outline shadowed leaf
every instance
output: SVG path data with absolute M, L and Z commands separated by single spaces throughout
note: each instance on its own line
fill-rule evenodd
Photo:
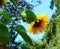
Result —
M 8 29 L 7 30 L 6 26 L 0 23 L 0 42 L 3 44 L 7 44 L 10 40 Z
M 32 46 L 32 41 L 28 35 L 27 34 L 25 29 L 22 25 L 18 25 L 16 28 L 16 30 L 22 37 L 25 41 L 30 43 Z

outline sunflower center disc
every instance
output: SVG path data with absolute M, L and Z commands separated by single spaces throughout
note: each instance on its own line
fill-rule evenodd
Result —
M 41 23 L 41 20 L 38 21 L 40 22 L 34 22 L 36 23 L 32 26 L 35 27 L 39 27 Z

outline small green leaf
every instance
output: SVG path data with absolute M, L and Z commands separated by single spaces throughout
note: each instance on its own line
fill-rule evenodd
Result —
M 4 3 L 10 2 L 10 0 L 4 0 Z
M 17 7 L 16 0 L 9 0 L 13 2 L 14 6 L 16 6 L 17 9 Z
M 31 43 L 29 44 L 33 45 L 32 42 L 32 41 L 28 35 L 27 34 L 25 29 L 22 25 L 18 25 L 16 28 L 16 30 L 22 37 L 25 41 Z
M 10 39 L 8 30 L 5 25 L 4 26 L 1 22 L 0 25 L 0 43 L 4 44 L 8 44 L 9 41 L 10 43 Z
M 21 14 L 22 17 L 26 17 L 26 14 L 24 10 Z
M 4 18 L 11 18 L 12 16 L 13 15 L 9 15 L 7 11 L 4 9 L 4 10 L 0 12 L 0 16 L 2 16 Z
M 26 18 L 28 23 L 31 23 L 32 21 L 36 21 L 36 16 L 31 10 L 27 10 L 26 13 L 27 18 L 26 16 Z
M 9 19 L 13 17 L 12 16 L 11 14 L 10 16 L 6 10 L 4 10 L 0 12 L 0 16 L 3 18 L 2 21 L 4 24 L 5 24 L 11 20 Z

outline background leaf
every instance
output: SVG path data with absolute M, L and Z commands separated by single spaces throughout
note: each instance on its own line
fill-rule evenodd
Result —
M 12 19 L 12 15 L 9 15 L 7 11 L 5 10 L 4 10 L 0 12 L 0 16 L 2 17 L 2 22 L 5 24 L 9 22 L 10 20 L 11 17 Z
M 17 9 L 17 7 L 16 0 L 9 0 L 12 1 L 14 6 L 16 6 Z
M 22 37 L 27 43 L 28 41 L 30 45 L 31 44 L 32 46 L 32 41 L 28 35 L 27 34 L 25 29 L 22 25 L 18 25 L 16 28 L 16 30 Z
M 6 26 L 1 23 L 0 24 L 0 43 L 5 44 L 7 44 L 10 40 L 8 29 L 7 30 Z
M 10 0 L 4 0 L 4 3 L 10 2 Z
M 13 15 L 9 15 L 7 11 L 4 9 L 4 10 L 0 12 L 0 16 L 2 16 L 4 18 L 11 18 L 12 16 Z

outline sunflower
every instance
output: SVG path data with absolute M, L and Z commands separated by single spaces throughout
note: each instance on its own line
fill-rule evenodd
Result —
M 29 27 L 28 30 L 29 31 L 35 34 L 39 33 L 37 32 L 42 32 L 42 30 L 44 30 L 46 25 L 48 24 L 48 16 L 46 14 L 42 14 L 37 16 L 37 21 L 36 22 L 32 22 Z

